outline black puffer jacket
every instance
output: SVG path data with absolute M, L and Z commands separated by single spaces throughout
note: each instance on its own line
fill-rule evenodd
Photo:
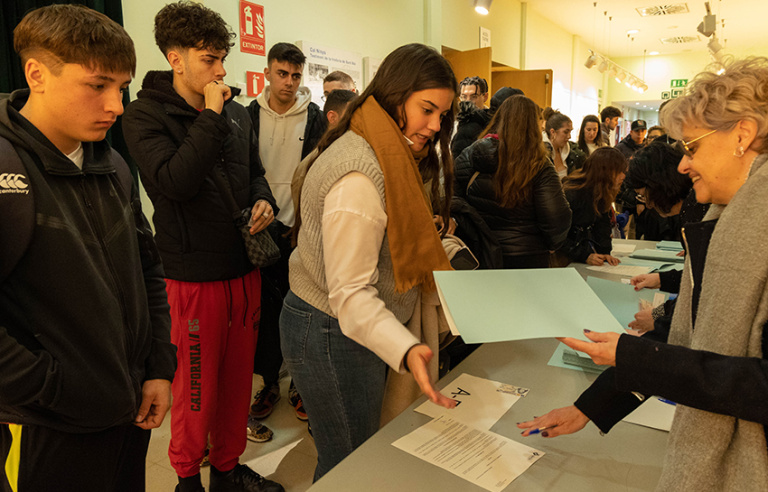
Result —
M 546 165 L 531 182 L 532 192 L 529 201 L 512 209 L 499 206 L 495 195 L 493 177 L 498 167 L 498 159 L 497 154 L 498 142 L 497 138 L 486 138 L 476 142 L 462 152 L 456 161 L 456 194 L 465 198 L 478 212 L 497 237 L 505 256 L 515 256 L 545 253 L 561 246 L 570 228 L 571 214 L 558 177 L 552 165 Z M 474 172 L 480 173 L 467 191 L 467 186 Z
M 635 152 L 644 147 L 644 144 L 638 144 L 632 139 L 631 135 L 627 135 L 617 144 L 615 148 L 621 152 L 625 157 L 628 161 L 632 157 Z
M 569 141 L 568 144 L 570 150 L 565 162 L 567 170 L 567 174 L 571 173 L 575 170 L 582 168 L 587 157 L 585 153 L 580 149 L 576 143 Z M 548 141 L 543 143 L 551 155 L 554 153 L 553 146 Z
M 490 110 L 486 109 L 481 110 L 476 108 L 473 103 L 468 103 L 472 106 L 468 110 L 460 112 L 457 117 L 458 124 L 456 133 L 451 143 L 451 151 L 454 159 L 458 158 L 462 151 L 469 146 L 479 138 L 481 133 L 487 126 L 490 122 L 491 118 Z
M 592 202 L 593 198 L 592 191 L 587 189 L 566 190 L 565 194 L 572 211 L 572 223 L 566 240 L 560 251 L 572 261 L 585 262 L 591 253 L 608 254 L 612 251 L 612 241 L 611 237 L 612 227 L 611 221 L 612 215 L 611 211 L 600 214 L 596 213 Z
M 208 109 L 201 112 L 191 107 L 173 89 L 171 71 L 147 73 L 137 99 L 128 106 L 123 117 L 123 129 L 129 149 L 140 170 L 142 181 L 155 208 L 154 220 L 157 242 L 168 277 L 177 280 L 195 282 L 222 280 L 240 277 L 254 269 L 247 256 L 241 235 L 233 223 L 232 210 L 227 206 L 212 177 L 212 172 L 220 172 L 230 185 L 238 206 L 242 209 L 251 208 L 259 198 L 268 201 L 277 215 L 278 210 L 264 175 L 265 171 L 259 159 L 257 136 L 253 132 L 251 120 L 245 108 L 230 99 L 225 104 L 221 114 Z

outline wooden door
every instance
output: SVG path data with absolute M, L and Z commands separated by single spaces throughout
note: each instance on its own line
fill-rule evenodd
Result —
M 491 51 L 490 47 L 483 48 L 465 51 L 460 51 L 443 48 L 443 56 L 450 62 L 458 83 L 466 77 L 479 76 L 487 81 L 490 90 L 492 73 Z
M 538 104 L 542 109 L 551 105 L 553 72 L 551 69 L 543 70 L 519 70 L 512 68 L 494 68 L 492 74 L 492 78 L 490 82 L 492 94 L 504 86 L 522 89 L 525 95 Z

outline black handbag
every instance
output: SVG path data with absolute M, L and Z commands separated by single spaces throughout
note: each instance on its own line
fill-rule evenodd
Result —
M 243 238 L 248 258 L 255 267 L 262 268 L 272 265 L 278 261 L 281 257 L 280 250 L 266 228 L 258 233 L 251 235 L 249 229 L 249 222 L 251 215 L 251 208 L 240 209 L 235 200 L 231 189 L 215 168 L 213 171 L 213 178 L 225 202 L 232 212 L 233 221 L 236 228 L 240 231 Z

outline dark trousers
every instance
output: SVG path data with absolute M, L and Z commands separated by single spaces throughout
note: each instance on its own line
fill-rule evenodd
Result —
M 65 492 L 137 492 L 145 490 L 145 471 L 146 455 L 150 438 L 150 431 L 128 424 L 93 433 L 70 433 L 33 425 L 0 424 L 0 455 L 3 459 L 0 463 L 0 489 L 4 492 L 36 492 L 50 490 Z
M 279 261 L 271 266 L 261 269 L 262 281 L 261 316 L 258 342 L 254 358 L 254 366 L 253 373 L 262 376 L 266 387 L 278 382 L 280 369 L 283 362 L 283 358 L 280 343 L 279 321 L 284 299 L 289 290 L 289 271 L 288 262 L 293 249 L 287 236 L 289 228 L 276 221 L 270 227 L 270 231 L 281 252 L 281 257 Z

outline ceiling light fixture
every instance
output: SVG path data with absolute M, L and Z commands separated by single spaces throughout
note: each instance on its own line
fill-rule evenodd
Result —
M 648 87 L 644 80 L 621 67 L 604 55 L 599 54 L 592 50 L 588 50 L 589 55 L 584 65 L 588 68 L 596 67 L 599 72 L 604 73 L 609 77 L 614 79 L 619 83 L 623 83 L 628 87 L 640 92 L 648 91 Z
M 585 67 L 589 69 L 596 65 L 596 64 L 598 60 L 598 56 L 591 50 L 588 51 L 590 51 L 590 55 L 585 62 Z
M 482 15 L 488 15 L 491 6 L 492 0 L 475 0 L 475 11 Z

